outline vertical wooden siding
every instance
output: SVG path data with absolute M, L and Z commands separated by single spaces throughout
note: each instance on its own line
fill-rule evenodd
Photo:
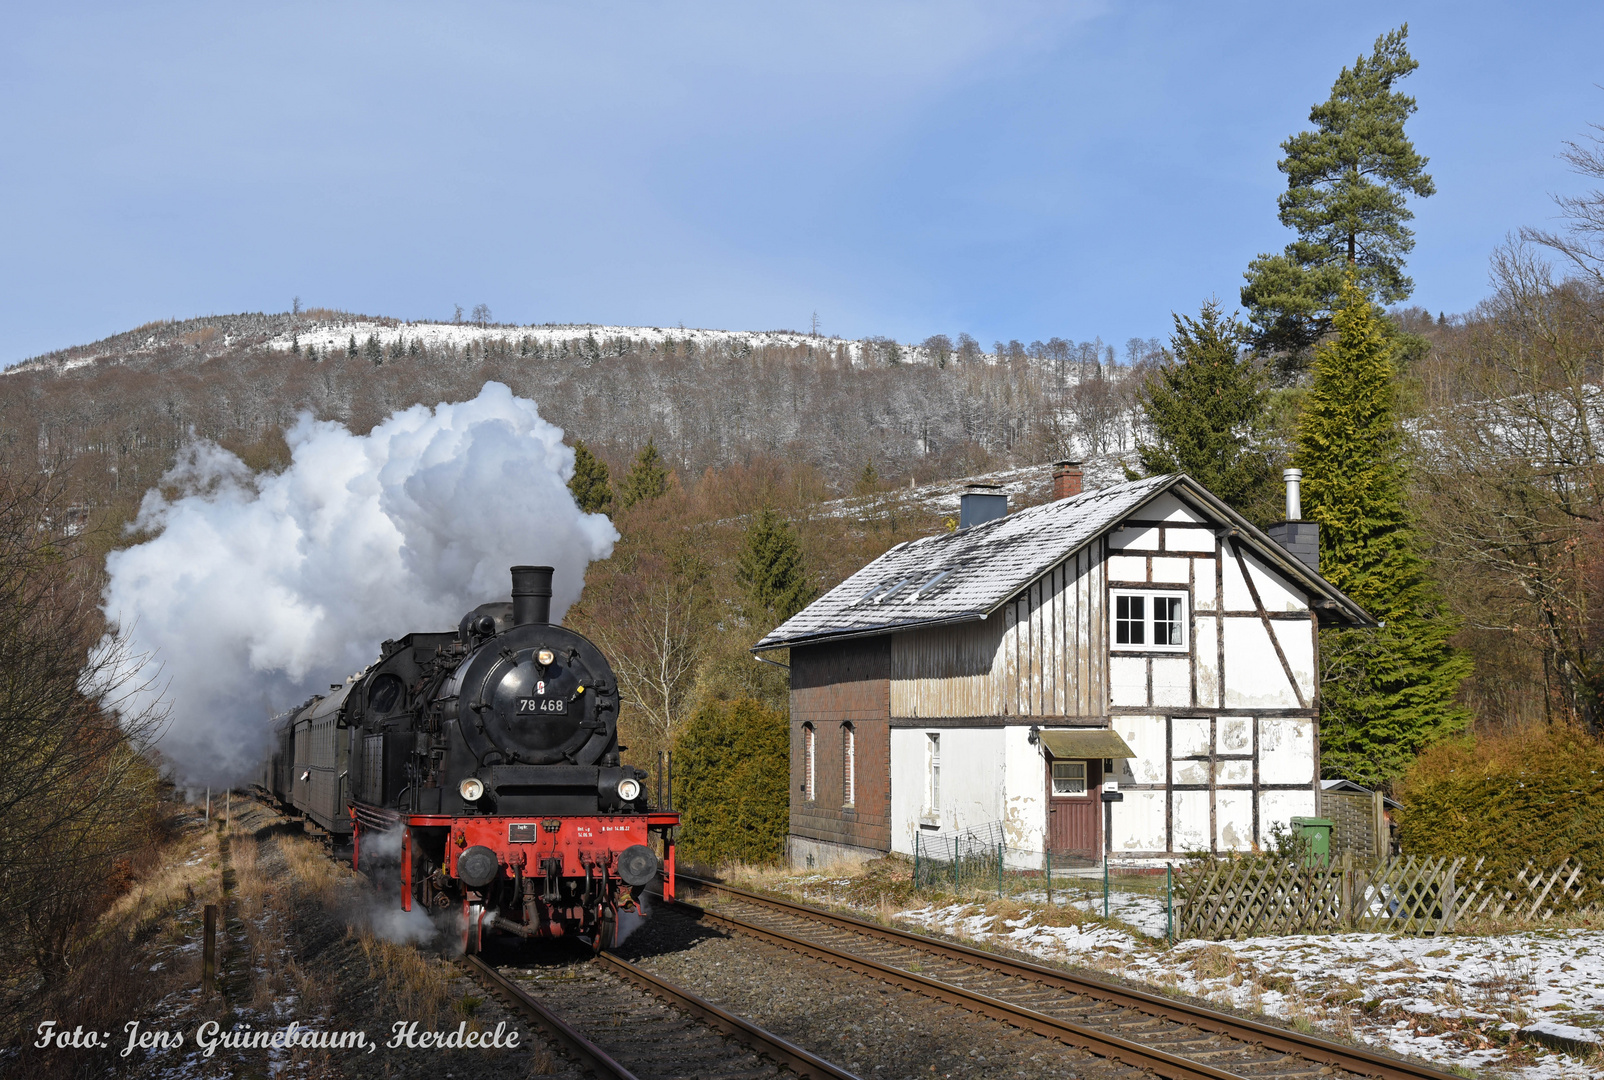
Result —
M 893 716 L 917 718 L 1014 716 L 1031 717 L 1101 716 L 1106 712 L 1107 672 L 1105 578 L 1100 540 L 1062 562 L 985 621 L 895 634 L 891 643 L 890 709 Z

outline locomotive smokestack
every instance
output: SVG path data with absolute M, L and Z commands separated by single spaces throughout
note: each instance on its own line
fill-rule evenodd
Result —
M 553 568 L 549 566 L 515 566 L 511 568 L 512 579 L 513 625 L 549 623 Z

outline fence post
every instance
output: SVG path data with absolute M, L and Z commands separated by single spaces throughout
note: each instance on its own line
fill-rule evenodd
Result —
M 1456 858 L 1449 867 L 1441 898 L 1443 910 L 1438 932 L 1440 934 L 1452 930 L 1454 923 L 1454 907 L 1457 902 L 1455 876 L 1459 862 Z
M 1173 886 L 1173 863 L 1166 863 L 1166 928 L 1168 945 L 1173 948 L 1174 940 L 1172 890 Z
M 1109 860 L 1105 855 L 1104 864 L 1104 896 L 1103 913 L 1105 920 L 1109 915 Z
M 1374 790 L 1372 794 L 1372 812 L 1375 847 L 1375 852 L 1378 859 L 1385 860 L 1390 854 L 1390 836 L 1386 825 L 1384 795 L 1380 790 Z
M 1043 851 L 1044 863 L 1044 875 L 1046 882 L 1046 892 L 1048 905 L 1053 904 L 1052 895 L 1052 869 L 1050 849 Z
M 1341 926 L 1344 931 L 1352 929 L 1353 882 L 1352 855 L 1351 850 L 1343 852 L 1341 896 Z
M 1004 885 L 1003 862 L 1003 858 L 1004 846 L 1000 842 L 997 846 L 997 861 L 998 895 L 1000 899 L 1003 894 Z
M 922 832 L 916 829 L 915 834 L 915 860 L 913 880 L 914 889 L 917 891 L 920 886 L 920 852 L 922 836 Z

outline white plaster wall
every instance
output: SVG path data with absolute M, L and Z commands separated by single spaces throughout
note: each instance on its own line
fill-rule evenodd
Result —
M 1210 782 L 1210 763 L 1207 759 L 1210 749 L 1209 719 L 1204 718 L 1173 718 L 1171 722 L 1172 728 L 1172 781 L 1179 784 L 1206 784 Z
M 929 728 L 941 734 L 941 806 L 934 816 L 941 835 L 1004 819 L 1005 760 L 1004 729 Z M 925 806 L 927 729 L 895 728 L 891 730 L 891 772 L 892 850 L 912 854 L 913 836 L 920 822 L 930 819 Z
M 1216 753 L 1223 755 L 1251 755 L 1253 748 L 1253 719 L 1249 717 L 1219 717 L 1216 723 Z
M 1106 559 L 1108 580 L 1126 582 L 1145 582 L 1147 578 L 1146 563 L 1146 556 L 1110 555 Z
M 1108 543 L 1111 548 L 1117 550 L 1131 549 L 1148 550 L 1157 550 L 1159 546 L 1159 530 L 1153 527 L 1141 528 L 1125 527 L 1116 530 L 1109 535 Z
M 1197 523 L 1207 520 L 1167 491 L 1144 505 L 1138 513 L 1141 518 L 1183 523 Z
M 1166 722 L 1164 717 L 1123 715 L 1113 718 L 1111 726 L 1138 756 L 1126 762 L 1120 778 L 1125 783 L 1161 784 L 1166 782 Z
M 1174 814 L 1173 827 L 1175 852 L 1183 852 L 1210 849 L 1210 839 L 1209 793 L 1201 791 L 1177 791 L 1172 793 Z
M 1216 762 L 1216 783 L 1220 785 L 1251 785 L 1252 781 L 1253 771 L 1251 760 L 1223 760 Z
M 1040 746 L 1030 744 L 1028 727 L 1009 727 L 1003 729 L 1004 773 L 1002 780 L 1004 809 L 1003 818 L 1007 846 L 1031 852 L 1043 851 L 1045 846 L 1046 800 L 1046 769 Z
M 1152 690 L 1154 706 L 1173 706 L 1186 707 L 1191 705 L 1191 659 L 1183 655 L 1166 656 L 1153 656 L 1152 661 Z
M 1314 749 L 1314 721 L 1310 719 L 1265 717 L 1259 719 L 1260 731 L 1260 784 L 1312 784 L 1315 772 Z
M 1110 703 L 1116 706 L 1146 706 L 1148 702 L 1146 661 L 1145 657 L 1121 656 L 1112 656 L 1109 661 Z
M 1296 708 L 1300 705 L 1286 675 L 1262 620 L 1256 617 L 1235 617 L 1224 619 L 1225 671 L 1225 703 L 1227 708 Z
M 1196 700 L 1202 707 L 1215 707 L 1219 703 L 1218 619 L 1210 618 L 1195 618 L 1193 630 L 1194 634 L 1193 654 L 1195 658 L 1194 673 L 1196 684 Z
M 1260 564 L 1251 553 L 1244 551 L 1243 556 L 1266 611 L 1279 612 L 1304 611 L 1308 610 L 1301 591 L 1290 587 L 1286 580 Z
M 1288 791 L 1269 791 L 1260 793 L 1260 846 L 1270 846 L 1274 826 L 1277 822 L 1290 833 L 1290 819 L 1294 816 L 1315 816 L 1315 796 L 1311 789 Z
M 1211 553 L 1215 550 L 1216 541 L 1213 532 L 1208 529 L 1165 527 L 1164 548 L 1168 551 Z
M 1314 702 L 1316 680 L 1314 654 L 1315 630 L 1311 622 L 1278 620 L 1271 623 L 1306 703 Z
M 1111 804 L 1111 838 L 1114 851 L 1162 852 L 1166 850 L 1166 793 L 1162 791 L 1130 791 L 1124 793 L 1124 801 Z
M 1216 609 L 1216 562 L 1212 559 L 1196 559 L 1194 563 L 1195 582 L 1194 587 L 1194 609 L 1198 611 L 1212 611 Z
M 1215 791 L 1215 812 L 1217 833 L 1216 842 L 1219 850 L 1249 851 L 1253 844 L 1252 818 L 1253 812 L 1253 794 L 1251 790 L 1222 790 Z
M 1187 557 L 1171 557 L 1155 556 L 1152 560 L 1151 580 L 1156 583 L 1186 585 L 1190 582 L 1191 559 Z
M 1227 610 L 1234 611 L 1255 610 L 1252 596 L 1247 588 L 1239 566 L 1227 545 L 1219 564 L 1223 589 L 1223 599 Z

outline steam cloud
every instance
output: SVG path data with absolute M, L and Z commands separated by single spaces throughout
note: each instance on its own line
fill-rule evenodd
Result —
M 478 603 L 508 598 L 512 564 L 549 564 L 556 568 L 551 614 L 555 622 L 579 596 L 588 562 L 610 555 L 618 534 L 605 516 L 581 513 L 565 486 L 573 471 L 573 452 L 561 443 L 562 431 L 539 417 L 536 404 L 491 381 L 472 401 L 397 411 L 364 437 L 304 413 L 286 434 L 293 463 L 282 473 L 255 475 L 236 456 L 207 441 L 191 443 L 162 483 L 180 493 L 170 500 L 154 489 L 146 494 L 134 527 L 157 534 L 152 540 L 108 555 L 104 609 L 127 648 L 145 665 L 129 681 L 152 684 L 123 703 L 124 714 L 152 705 L 163 691 L 171 718 L 158 746 L 182 784 L 228 786 L 253 776 L 269 746 L 268 718 L 368 666 L 383 640 L 412 631 L 454 629 L 463 614 Z

